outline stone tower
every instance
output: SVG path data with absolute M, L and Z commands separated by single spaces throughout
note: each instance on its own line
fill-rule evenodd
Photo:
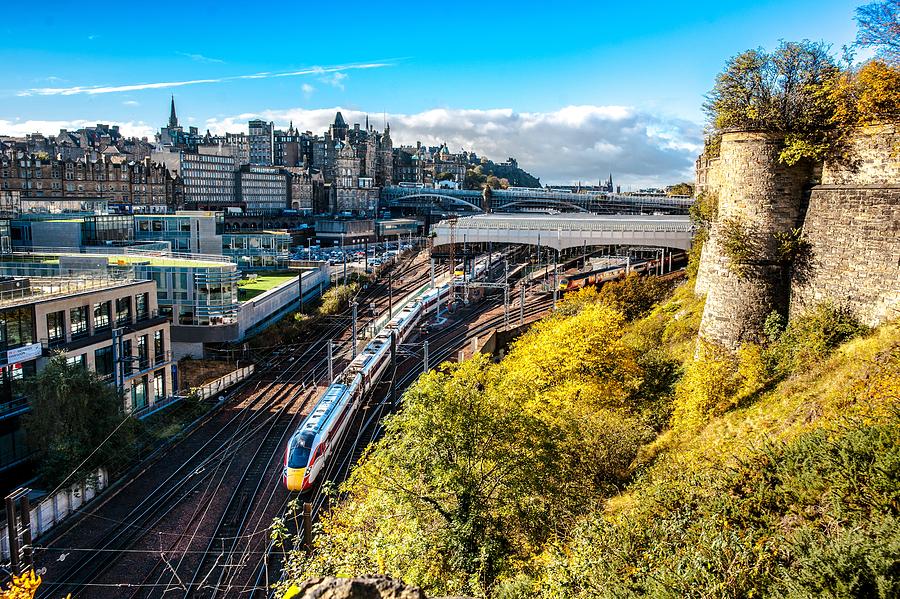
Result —
M 766 133 L 740 132 L 723 134 L 717 170 L 721 174 L 716 184 L 719 201 L 718 216 L 711 229 L 709 240 L 704 248 L 698 278 L 707 295 L 700 331 L 701 337 L 734 349 L 742 342 L 756 340 L 760 335 L 766 318 L 773 310 L 787 315 L 790 285 L 788 269 L 779 259 L 775 235 L 801 226 L 804 216 L 804 194 L 812 178 L 812 165 L 805 163 L 789 166 L 779 162 L 778 157 L 784 143 L 781 136 Z M 742 275 L 736 274 L 731 257 L 724 252 L 727 223 L 738 224 L 752 248 L 752 256 Z

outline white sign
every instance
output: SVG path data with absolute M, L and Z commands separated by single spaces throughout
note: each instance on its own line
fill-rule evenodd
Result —
M 30 360 L 40 357 L 42 354 L 42 345 L 39 343 L 34 343 L 21 347 L 12 349 L 7 351 L 7 363 L 12 364 Z

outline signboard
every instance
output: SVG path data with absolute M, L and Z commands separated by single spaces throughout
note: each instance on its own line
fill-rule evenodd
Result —
M 11 364 L 36 359 L 42 355 L 42 345 L 39 343 L 33 343 L 21 347 L 9 350 L 6 353 L 7 363 Z

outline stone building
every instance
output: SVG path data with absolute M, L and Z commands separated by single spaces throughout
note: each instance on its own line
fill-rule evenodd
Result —
M 249 147 L 249 164 L 256 165 L 270 166 L 274 164 L 274 123 L 257 119 L 248 122 L 249 133 L 248 137 Z
M 107 200 L 110 206 L 117 206 L 124 211 L 147 212 L 163 212 L 178 206 L 182 195 L 182 180 L 161 162 L 152 160 L 148 157 L 140 161 L 121 162 L 113 160 L 104 155 L 93 161 L 85 159 L 48 159 L 16 152 L 13 156 L 6 154 L 0 156 L 0 190 L 19 191 L 23 197 L 40 198 L 94 198 Z

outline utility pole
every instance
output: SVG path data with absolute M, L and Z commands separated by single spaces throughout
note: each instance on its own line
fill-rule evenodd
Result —
M 557 279 L 557 265 L 558 251 L 554 249 L 554 259 L 553 282 L 553 305 L 555 310 L 557 304 L 558 296 L 559 289 Z
M 302 282 L 303 272 L 301 267 L 298 276 L 298 289 L 299 311 L 302 315 L 303 311 L 303 280 Z
M 388 319 L 390 320 L 393 315 L 393 297 L 392 278 L 392 274 L 393 268 L 391 267 L 388 273 L 388 280 L 389 302 L 389 310 Z
M 33 568 L 32 541 L 30 517 L 30 504 L 27 495 L 30 490 L 26 488 L 20 488 L 5 497 L 11 569 L 14 575 L 20 575 Z M 20 509 L 17 516 L 16 504 L 18 500 Z
M 390 348 L 390 358 L 392 374 L 390 389 L 390 401 L 392 406 L 396 405 L 395 391 L 396 375 L 396 356 L 397 352 L 396 343 L 395 330 L 390 330 L 390 339 L 391 343 Z
M 504 327 L 509 330 L 509 304 L 510 300 L 509 293 L 509 284 L 508 277 L 509 273 L 508 266 L 508 259 L 504 259 Z
M 435 261 L 433 257 L 430 260 L 430 284 L 432 290 L 435 286 Z
M 302 515 L 304 530 L 304 546 L 307 552 L 311 553 L 313 549 L 313 538 L 312 515 L 312 504 L 309 502 L 304 502 L 303 507 L 303 517 Z
M 356 358 L 357 354 L 357 347 L 358 343 L 357 334 L 357 309 L 358 307 L 357 302 L 353 301 L 352 306 L 352 358 Z
M 423 366 L 424 372 L 429 372 L 429 344 L 427 340 L 424 340 L 423 345 Z
M 509 288 L 508 284 L 504 286 L 504 328 L 507 329 L 509 328 Z
M 524 312 L 526 292 L 525 285 L 525 281 L 523 280 L 522 284 L 520 302 L 520 317 L 519 322 L 520 326 L 524 324 Z
M 333 370 L 333 340 L 328 338 L 327 345 L 327 362 L 328 378 L 329 384 L 334 381 Z
M 626 257 L 626 266 L 625 273 L 626 277 L 627 277 L 630 271 L 630 264 L 631 260 L 630 251 L 629 253 Z

